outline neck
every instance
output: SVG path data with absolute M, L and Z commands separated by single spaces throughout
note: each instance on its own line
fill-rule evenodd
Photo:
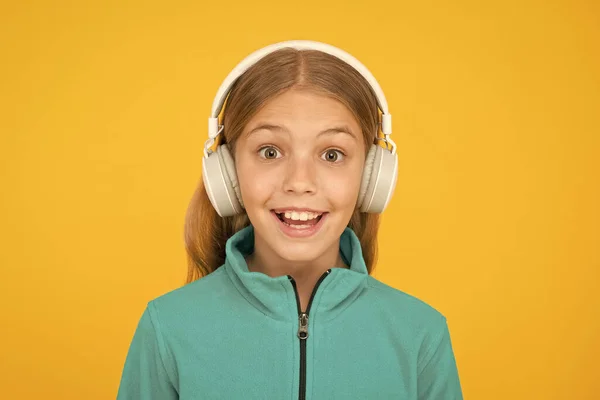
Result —
M 305 309 L 313 289 L 320 276 L 329 268 L 348 268 L 340 255 L 339 244 L 339 239 L 328 249 L 316 259 L 300 261 L 287 260 L 277 255 L 260 237 L 255 236 L 254 252 L 246 257 L 246 262 L 248 266 L 248 270 L 252 272 L 260 272 L 272 277 L 276 277 L 286 275 L 291 275 L 296 282 L 297 288 L 301 303 L 301 309 Z

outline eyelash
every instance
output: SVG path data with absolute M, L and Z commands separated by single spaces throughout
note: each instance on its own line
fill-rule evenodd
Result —
M 266 160 L 271 160 L 264 157 L 263 157 L 261 153 L 266 149 L 270 148 L 274 149 L 278 152 L 280 152 L 278 148 L 276 146 L 270 145 L 269 145 L 261 147 L 258 151 L 260 155 L 260 157 Z M 343 160 L 346 155 L 344 152 L 339 149 L 335 148 L 330 148 L 326 150 L 323 154 L 325 154 L 330 151 L 335 151 L 341 155 Z M 342 161 L 335 161 L 337 162 L 332 162 L 332 164 L 336 164 Z

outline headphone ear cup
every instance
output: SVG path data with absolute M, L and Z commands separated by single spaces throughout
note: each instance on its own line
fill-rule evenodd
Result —
M 204 158 L 203 165 L 203 175 L 204 185 L 212 205 L 221 217 L 231 216 L 241 213 L 243 209 L 243 205 L 239 188 L 233 160 L 226 144 L 218 146 L 215 152 Z
M 361 212 L 370 213 L 380 213 L 384 211 L 390 200 L 396 186 L 398 162 L 397 154 L 393 154 L 388 150 L 374 143 L 368 152 L 363 173 L 358 204 Z

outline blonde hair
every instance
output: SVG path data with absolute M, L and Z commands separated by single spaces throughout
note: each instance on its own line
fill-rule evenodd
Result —
M 268 100 L 292 88 L 312 91 L 339 101 L 347 107 L 358 121 L 363 133 L 366 154 L 377 136 L 379 116 L 375 94 L 364 77 L 351 66 L 331 55 L 315 50 L 298 50 L 286 48 L 267 55 L 246 71 L 232 87 L 223 112 L 223 123 L 225 127 L 221 135 L 223 143 L 227 143 L 234 157 L 237 140 L 248 122 Z M 250 224 L 246 213 L 224 218 L 219 216 L 211 204 L 201 179 L 186 212 L 184 234 L 188 263 L 187 284 L 211 273 L 225 262 L 225 244 L 229 237 Z M 370 275 L 373 271 L 377 256 L 377 236 L 379 224 L 379 215 L 362 213 L 357 209 L 353 214 L 348 224 L 360 240 L 363 256 Z

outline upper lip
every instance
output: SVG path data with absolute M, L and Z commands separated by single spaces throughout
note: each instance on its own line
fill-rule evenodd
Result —
M 280 207 L 272 210 L 276 213 L 282 213 L 286 211 L 305 212 L 309 212 L 317 214 L 322 214 L 326 212 L 324 211 L 320 211 L 308 208 L 296 207 Z

